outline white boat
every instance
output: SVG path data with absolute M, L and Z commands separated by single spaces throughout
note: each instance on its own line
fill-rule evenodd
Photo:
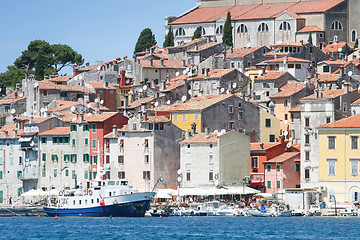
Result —
M 249 210 L 248 212 L 250 216 L 257 217 L 272 217 L 275 216 L 271 213 L 267 212 L 262 212 L 258 210 Z
M 156 193 L 154 192 L 140 192 L 128 185 L 128 180 L 102 180 L 100 181 L 92 181 L 88 182 L 88 188 L 83 190 L 82 189 L 70 190 L 64 192 L 60 192 L 59 196 L 54 204 L 50 203 L 44 210 L 48 216 L 77 216 L 100 217 L 143 217 L 146 211 L 153 199 Z

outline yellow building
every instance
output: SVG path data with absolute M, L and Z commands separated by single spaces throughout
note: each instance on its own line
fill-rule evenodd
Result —
M 260 112 L 261 130 L 261 142 L 274 142 L 279 138 L 280 132 L 280 120 L 275 116 L 260 108 Z
M 360 125 L 360 115 L 356 115 L 334 122 L 323 125 L 318 128 L 319 154 L 319 183 L 320 189 L 323 193 L 324 200 L 327 202 L 353 202 L 360 200 L 360 182 L 359 169 L 360 151 L 359 147 Z

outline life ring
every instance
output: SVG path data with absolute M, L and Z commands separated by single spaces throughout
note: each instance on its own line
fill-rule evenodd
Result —
M 88 192 L 90 196 L 93 194 L 93 191 L 90 189 Z
M 63 191 L 59 191 L 59 196 L 63 196 Z

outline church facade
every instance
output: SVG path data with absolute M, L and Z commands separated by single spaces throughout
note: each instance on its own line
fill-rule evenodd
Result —
M 353 42 L 358 38 L 359 26 L 356 16 L 360 10 L 360 1 L 355 0 L 263 0 L 198 0 L 196 7 L 177 17 L 167 17 L 166 28 L 167 30 L 171 24 L 175 37 L 175 45 L 178 46 L 191 41 L 196 28 L 201 27 L 201 32 L 203 37 L 207 37 L 214 41 L 222 42 L 223 30 L 227 14 L 229 11 L 232 17 L 233 35 L 233 44 L 235 48 L 265 46 L 286 42 L 297 42 L 312 34 L 312 39 L 316 38 L 318 44 L 338 42 Z M 306 33 L 306 28 L 311 30 Z M 311 29 L 316 29 L 313 33 Z

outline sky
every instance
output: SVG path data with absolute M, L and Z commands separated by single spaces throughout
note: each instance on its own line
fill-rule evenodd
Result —
M 155 35 L 158 45 L 162 47 L 165 34 L 165 16 L 178 16 L 196 5 L 196 0 L 109 0 L 105 1 L 93 0 L 25 0 L 7 1 L 3 0 L 1 4 L 0 25 L 0 73 L 5 72 L 10 65 L 18 58 L 32 40 L 38 39 L 47 41 L 51 44 L 66 44 L 82 55 L 86 62 L 94 65 L 98 61 L 110 61 L 117 57 L 132 56 L 137 39 L 144 28 L 150 28 Z M 70 72 L 71 68 L 64 71 Z

